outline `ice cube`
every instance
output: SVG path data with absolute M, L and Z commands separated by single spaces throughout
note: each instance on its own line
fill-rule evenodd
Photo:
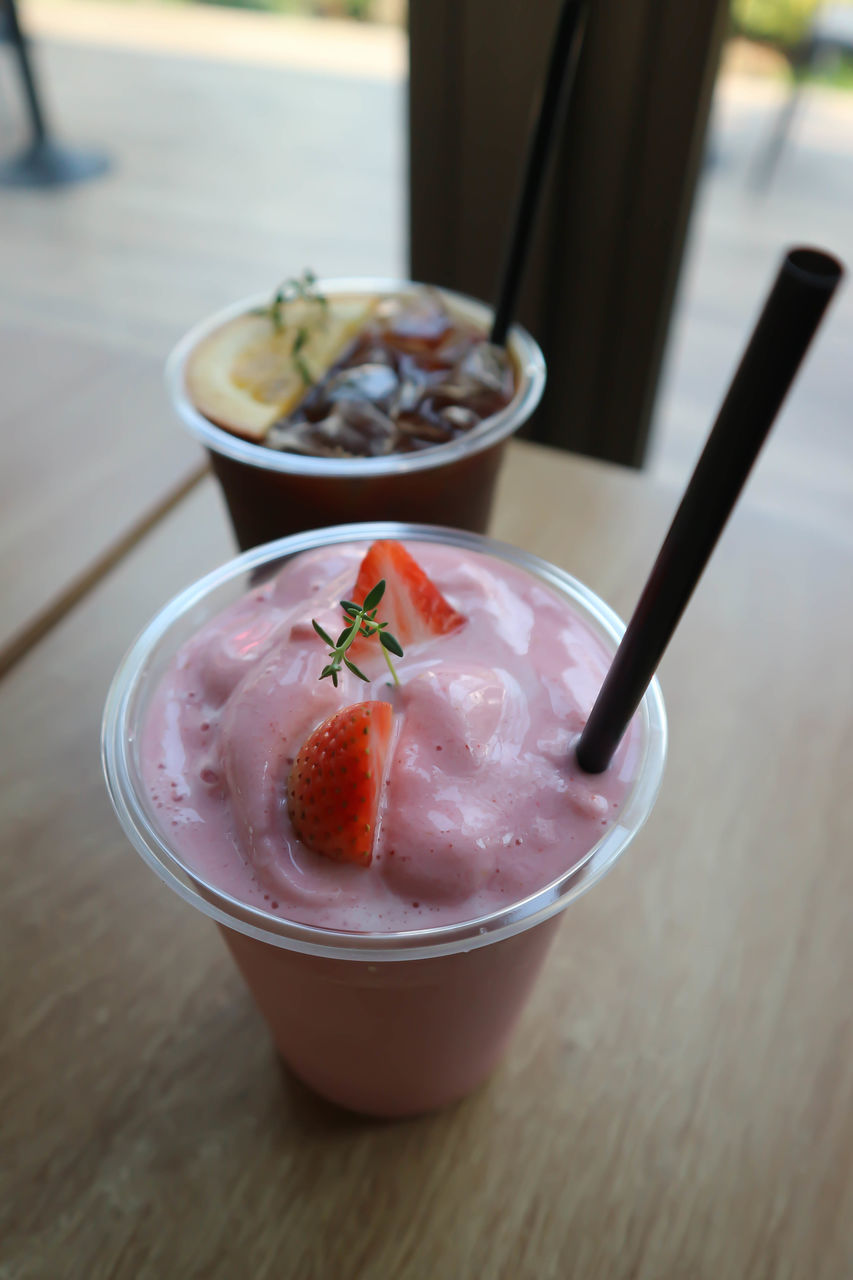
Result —
M 408 442 L 408 448 L 418 449 L 450 441 L 455 433 L 449 423 L 440 415 L 434 412 L 428 402 L 423 402 L 416 409 L 398 418 L 399 429 Z
M 472 409 L 462 405 L 453 404 L 446 407 L 441 411 L 441 415 L 451 426 L 455 432 L 465 432 L 474 428 L 480 421 L 478 414 Z
M 398 385 L 398 389 L 390 408 L 394 414 L 409 413 L 415 410 L 424 392 L 423 384 L 415 379 L 408 377 L 401 380 Z
M 369 363 L 343 369 L 332 378 L 324 389 L 325 399 L 333 403 L 345 400 L 358 400 L 369 401 L 381 409 L 387 409 L 398 387 L 398 379 L 393 369 L 386 364 Z
M 349 438 L 354 440 L 359 437 L 362 443 L 359 452 L 367 456 L 378 456 L 393 452 L 400 442 L 400 433 L 397 425 L 390 416 L 375 405 L 367 401 L 355 400 L 344 400 L 337 405 L 336 412 L 344 419 Z
M 347 368 L 365 364 L 385 365 L 391 368 L 396 368 L 397 353 L 385 346 L 380 335 L 372 330 L 367 330 L 362 336 L 358 342 L 347 355 L 346 362 Z
M 453 407 L 459 407 L 474 414 L 478 421 L 490 416 L 500 410 L 508 402 L 512 392 L 511 385 L 505 395 L 487 383 L 463 371 L 461 367 L 451 371 L 446 380 L 429 387 L 429 394 L 436 409 L 443 410 Z
M 267 447 L 287 452 L 317 456 L 328 456 L 328 451 L 322 433 L 316 435 L 316 429 L 320 424 L 305 420 L 294 422 L 288 419 L 284 419 L 273 424 L 269 429 L 264 442 Z
M 513 378 L 511 361 L 505 349 L 488 342 L 474 344 L 459 363 L 456 372 L 462 380 L 475 382 L 481 387 L 502 395 L 511 397 L 513 389 Z
M 479 417 L 483 416 L 483 406 L 491 404 L 495 399 L 495 393 L 476 380 L 454 373 L 449 379 L 429 388 L 429 393 L 437 409 L 443 409 L 451 406 L 467 408 L 475 412 Z
M 432 348 L 440 344 L 452 326 L 452 321 L 440 295 L 435 290 L 425 289 L 417 294 L 403 297 L 396 308 L 389 312 L 387 334 L 390 344 L 402 350 L 415 351 Z
M 315 456 L 333 457 L 340 456 L 380 456 L 393 452 L 400 442 L 400 434 L 396 425 L 388 416 L 367 401 L 341 399 L 326 416 L 317 421 L 284 422 L 275 424 L 269 432 L 266 443 L 273 448 Z

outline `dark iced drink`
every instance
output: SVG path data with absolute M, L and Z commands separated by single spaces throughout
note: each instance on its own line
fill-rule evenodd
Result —
M 536 343 L 523 330 L 514 330 L 506 353 L 487 343 L 490 313 L 487 307 L 463 296 L 397 281 L 320 281 L 309 295 L 289 299 L 279 309 L 267 299 L 251 299 L 214 316 L 185 336 L 170 358 L 166 376 L 179 417 L 205 445 L 224 494 L 239 545 L 244 549 L 302 529 L 371 518 L 405 519 L 484 532 L 489 519 L 495 483 L 508 437 L 525 422 L 537 405 L 544 385 L 544 361 Z

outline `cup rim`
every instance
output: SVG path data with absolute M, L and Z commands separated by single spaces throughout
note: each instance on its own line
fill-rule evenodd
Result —
M 439 468 L 485 450 L 511 434 L 533 414 L 543 394 L 546 377 L 545 359 L 537 342 L 523 327 L 514 324 L 508 339 L 521 380 L 515 394 L 505 408 L 481 422 L 468 434 L 419 452 L 371 458 L 320 458 L 280 451 L 249 442 L 212 423 L 195 406 L 187 396 L 184 372 L 187 358 L 200 341 L 228 321 L 269 302 L 269 293 L 246 297 L 219 310 L 196 324 L 179 340 L 170 353 L 165 364 L 165 384 L 171 403 L 183 424 L 208 450 L 262 470 L 317 477 L 355 477 L 380 476 Z M 382 296 L 425 287 L 436 288 L 448 305 L 488 331 L 493 314 L 489 306 L 462 293 L 400 278 L 384 277 L 332 277 L 319 280 L 317 286 L 326 293 L 375 293 Z
M 265 564 L 280 569 L 282 561 L 304 551 L 341 542 L 397 538 L 410 542 L 431 541 L 484 553 L 523 569 L 567 597 L 599 635 L 614 649 L 625 629 L 623 621 L 604 601 L 570 574 L 539 557 L 503 542 L 460 530 L 398 522 L 369 522 L 301 532 L 247 551 L 202 577 L 170 600 L 143 629 L 119 665 L 108 692 L 102 724 L 101 757 L 108 794 L 124 832 L 144 860 L 179 896 L 220 924 L 277 947 L 329 958 L 376 962 L 422 959 L 471 950 L 502 940 L 546 920 L 587 891 L 610 870 L 648 818 L 660 787 L 667 750 L 667 721 L 659 682 L 654 677 L 637 712 L 643 724 L 643 746 L 638 774 L 613 823 L 580 861 L 538 890 L 504 908 L 461 922 L 393 933 L 358 933 L 299 923 L 239 901 L 191 870 L 171 849 L 146 808 L 146 793 L 133 761 L 142 694 L 151 655 L 174 627 L 222 586 L 244 579 Z

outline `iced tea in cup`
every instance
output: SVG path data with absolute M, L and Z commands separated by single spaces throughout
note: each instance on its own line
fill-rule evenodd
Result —
M 377 522 L 298 534 L 244 554 L 176 597 L 148 626 L 122 663 L 108 696 L 103 729 L 103 759 L 109 794 L 127 836 L 153 870 L 189 903 L 216 921 L 289 1069 L 319 1094 L 356 1112 L 389 1117 L 419 1114 L 459 1099 L 481 1083 L 500 1059 L 566 908 L 610 869 L 650 814 L 663 773 L 666 731 L 660 688 L 652 682 L 606 774 L 582 775 L 571 751 L 624 627 L 607 605 L 567 573 L 524 551 L 464 531 Z M 362 633 L 340 655 L 339 598 L 367 619 L 378 573 L 386 588 L 372 614 L 375 625 L 394 624 L 396 649 Z
M 442 524 L 485 533 L 507 439 L 526 422 L 539 404 L 545 381 L 544 358 L 537 344 L 523 328 L 513 327 L 506 352 L 487 343 L 492 310 L 464 295 L 396 280 L 346 279 L 315 282 L 308 298 L 296 297 L 276 308 L 267 296 L 246 299 L 208 318 L 183 337 L 167 361 L 167 389 L 179 418 L 206 448 L 225 498 L 238 544 L 243 550 L 303 529 L 376 518 Z

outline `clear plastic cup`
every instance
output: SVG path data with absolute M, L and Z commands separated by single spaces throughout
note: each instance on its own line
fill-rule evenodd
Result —
M 507 407 L 452 442 L 414 453 L 370 458 L 316 458 L 283 452 L 246 441 L 211 423 L 193 406 L 186 393 L 185 367 L 189 355 L 203 338 L 232 318 L 269 303 L 267 295 L 242 300 L 201 322 L 181 339 L 166 362 L 166 382 L 169 395 L 179 419 L 206 448 L 225 498 L 238 544 L 244 550 L 295 532 L 328 525 L 376 519 L 430 523 L 486 532 L 496 482 L 508 438 L 528 420 L 539 403 L 545 384 L 545 361 L 539 346 L 524 329 L 514 326 L 508 344 L 516 369 L 516 392 Z M 371 293 L 382 297 L 420 288 L 410 281 L 367 278 L 320 280 L 318 287 L 324 294 Z M 455 292 L 439 290 L 452 313 L 489 331 L 493 313 L 485 304 Z
M 440 542 L 460 549 L 478 551 L 521 567 L 565 596 L 610 649 L 614 649 L 625 627 L 608 606 L 571 576 L 535 556 L 468 532 L 414 525 L 375 523 L 325 529 L 293 536 L 242 555 L 180 594 L 150 623 L 122 662 L 109 692 L 103 723 L 102 756 L 109 795 L 126 835 L 151 868 L 190 904 L 215 920 L 265 1019 L 282 1058 L 297 1076 L 323 1096 L 352 1110 L 385 1117 L 412 1115 L 438 1108 L 469 1093 L 490 1073 L 507 1044 L 565 909 L 602 878 L 625 850 L 650 813 L 661 781 L 666 751 L 666 719 L 658 683 L 653 681 L 638 711 L 642 732 L 639 773 L 615 820 L 584 858 L 550 883 L 507 908 L 465 922 L 398 933 L 352 933 L 299 924 L 238 901 L 198 875 L 180 859 L 149 798 L 140 770 L 140 731 L 152 693 L 179 647 L 204 623 L 299 552 L 334 543 L 385 538 Z

